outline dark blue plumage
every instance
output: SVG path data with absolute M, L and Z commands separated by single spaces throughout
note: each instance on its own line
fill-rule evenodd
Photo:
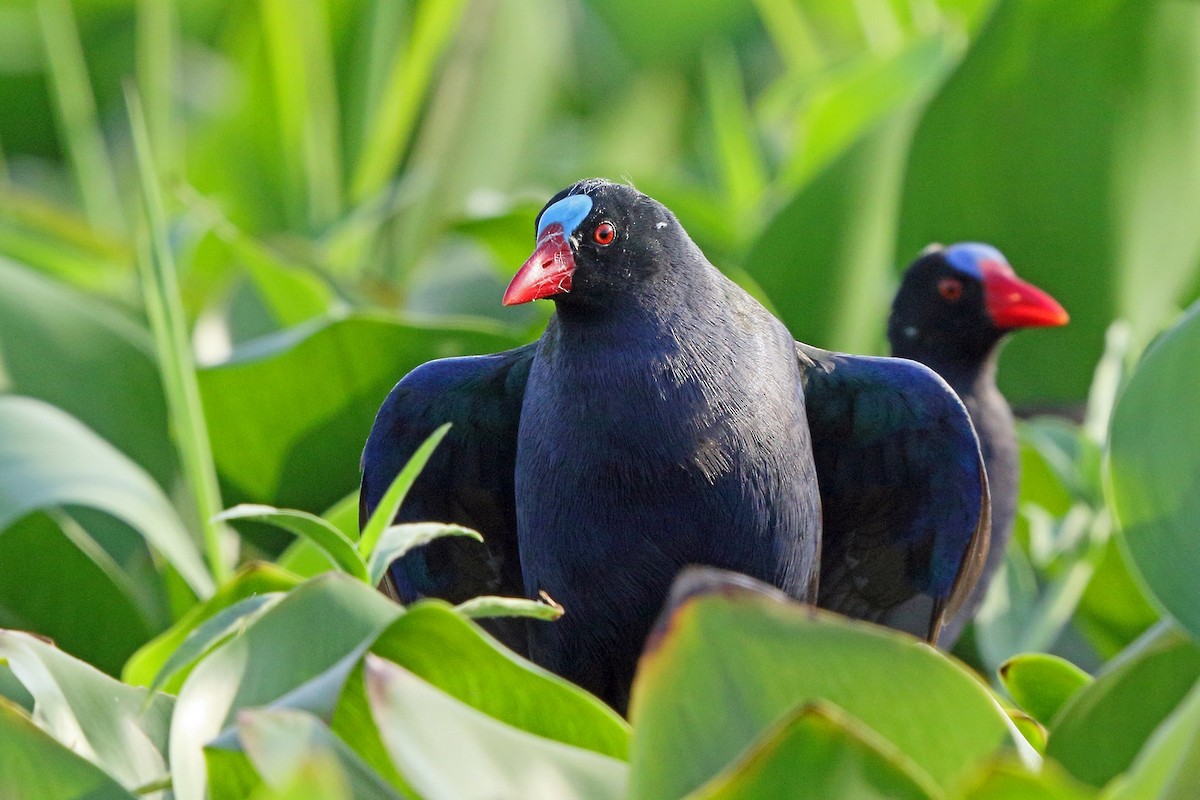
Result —
M 1046 294 L 1017 278 L 1001 253 L 987 245 L 964 243 L 945 248 L 933 245 L 908 267 L 894 301 L 887 332 L 893 355 L 920 361 L 937 371 L 963 400 L 977 431 L 991 490 L 990 548 L 978 582 L 959 612 L 948 619 L 942 642 L 951 647 L 981 603 L 1010 540 L 1017 501 L 1019 457 L 1012 412 L 994 382 L 1000 343 L 1009 332 L 1018 328 L 1062 325 L 1069 319 L 1060 305 Z
M 402 463 L 439 423 L 456 425 L 404 503 L 401 519 L 431 518 L 471 525 L 483 532 L 488 551 L 451 539 L 413 552 L 393 566 L 392 577 L 403 601 L 429 595 L 457 599 L 483 591 L 535 596 L 544 591 L 567 609 L 560 621 L 528 626 L 530 656 L 622 709 L 642 643 L 677 571 L 693 562 L 750 574 L 802 599 L 815 599 L 822 511 L 826 497 L 844 511 L 833 527 L 861 544 L 883 516 L 901 527 L 912 557 L 875 562 L 867 579 L 904 584 L 896 591 L 865 592 L 856 570 L 845 570 L 842 598 L 895 604 L 925 592 L 937 593 L 920 635 L 934 629 L 973 539 L 980 513 L 978 450 L 961 404 L 937 377 L 919 365 L 900 367 L 798 347 L 778 320 L 708 263 L 668 209 L 630 188 L 595 180 L 578 183 L 553 197 L 537 220 L 538 245 L 505 294 L 506 305 L 550 297 L 557 311 L 539 341 L 508 353 L 428 363 L 402 379 L 383 404 L 365 449 L 362 512 L 365 519 Z M 931 481 L 976 488 L 949 512 L 926 504 Z M 928 459 L 919 437 L 948 433 L 955 441 Z M 915 486 L 918 497 L 895 512 L 881 512 L 880 501 L 896 505 L 897 493 Z M 936 549 L 945 571 L 925 576 L 917 560 Z M 521 646 L 519 629 L 509 628 L 506 640 Z
M 987 491 L 976 440 L 961 403 L 947 385 L 923 365 L 901 359 L 845 356 L 798 345 L 800 359 L 810 363 L 804 380 L 824 514 L 824 528 L 819 605 L 858 618 L 869 619 L 937 642 L 945 614 L 953 612 L 972 584 L 986 548 Z

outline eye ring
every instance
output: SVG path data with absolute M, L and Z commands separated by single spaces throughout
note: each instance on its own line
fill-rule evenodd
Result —
M 938 283 L 938 291 L 941 297 L 950 302 L 956 302 L 961 298 L 963 291 L 963 287 L 962 282 L 954 278 L 943 278 Z
M 604 246 L 608 246 L 615 240 L 616 234 L 615 226 L 610 222 L 606 220 L 599 223 L 594 230 L 592 236 L 594 242 L 599 245 Z

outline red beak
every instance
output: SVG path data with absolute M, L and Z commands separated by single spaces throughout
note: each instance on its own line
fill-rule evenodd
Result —
M 503 297 L 503 305 L 507 306 L 520 304 L 569 292 L 572 287 L 572 278 L 575 268 L 575 264 L 569 241 L 564 235 L 562 224 L 552 223 L 545 228 L 535 250 L 514 276 Z
M 1001 329 L 1011 329 L 1033 327 L 1061 326 L 1069 322 L 1069 316 L 1065 309 L 1051 296 L 1035 286 L 1018 278 L 1009 265 L 990 260 L 984 260 L 979 264 L 983 275 L 986 309 L 994 324 Z

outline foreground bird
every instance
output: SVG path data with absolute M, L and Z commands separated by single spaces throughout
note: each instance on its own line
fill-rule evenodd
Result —
M 666 207 L 626 186 L 588 179 L 557 193 L 536 218 L 537 247 L 504 294 L 506 306 L 549 297 L 557 310 L 539 341 L 501 354 L 430 361 L 401 380 L 382 405 L 364 450 L 360 516 L 366 519 L 399 469 L 428 434 L 446 420 L 454 426 L 414 486 L 399 514 L 401 520 L 433 519 L 469 525 L 483 532 L 488 549 L 455 539 L 436 541 L 393 564 L 391 575 L 402 601 L 435 595 L 455 602 L 480 593 L 548 595 L 567 609 L 561 620 L 528 626 L 528 654 L 623 710 L 641 646 L 677 572 L 692 562 L 738 571 L 773 584 L 797 599 L 815 598 L 824 502 L 844 510 L 839 530 L 853 540 L 845 551 L 871 568 L 864 578 L 857 563 L 843 570 L 842 598 L 858 597 L 864 580 L 894 581 L 883 603 L 929 592 L 936 607 L 921 634 L 934 632 L 964 564 L 980 551 L 980 515 L 986 492 L 974 436 L 961 403 L 936 375 L 913 362 L 834 355 L 796 344 L 780 322 L 709 263 Z M 520 631 L 510 626 L 499 634 L 522 651 Z M 879 537 L 894 539 L 887 554 L 877 559 Z
M 1043 291 L 1019 279 L 1003 255 L 990 245 L 962 242 L 949 247 L 931 246 L 907 269 L 894 301 L 887 329 L 893 355 L 918 361 L 937 371 L 957 393 L 967 408 L 979 438 L 991 491 L 991 525 L 990 548 L 978 583 L 958 613 L 946 623 L 942 644 L 952 646 L 967 621 L 975 614 L 1004 555 L 1012 530 L 1018 490 L 1018 451 L 1012 414 L 995 381 L 999 345 L 1010 332 L 1022 328 L 1064 325 L 1070 319 L 1060 304 Z

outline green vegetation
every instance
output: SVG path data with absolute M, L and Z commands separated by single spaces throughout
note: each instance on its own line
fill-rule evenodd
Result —
M 1200 393 L 1200 312 L 1181 313 L 1200 288 L 1200 5 L 1186 0 L 754 0 L 527 2 L 523 0 L 0 0 L 0 628 L 0 796 L 26 798 L 736 798 L 1192 798 L 1200 794 L 1200 428 L 1190 405 Z M 388 560 L 435 535 L 475 535 L 450 525 L 391 526 L 383 513 L 358 538 L 357 460 L 376 408 L 397 378 L 429 358 L 506 349 L 538 335 L 549 309 L 499 307 L 504 283 L 529 252 L 535 211 L 557 188 L 589 175 L 628 179 L 672 208 L 712 260 L 766 302 L 802 340 L 828 348 L 878 353 L 895 275 L 928 241 L 987 240 L 1072 312 L 1068 328 L 1018 335 L 1004 353 L 1000 383 L 1015 405 L 1068 413 L 1023 422 L 1021 514 L 1004 573 L 955 659 L 899 635 L 744 593 L 701 595 L 679 606 L 642 661 L 628 723 L 588 695 L 501 648 L 470 619 L 494 614 L 554 618 L 553 606 L 495 598 L 399 607 L 373 588 Z M 413 463 L 384 505 L 394 509 L 421 464 Z

